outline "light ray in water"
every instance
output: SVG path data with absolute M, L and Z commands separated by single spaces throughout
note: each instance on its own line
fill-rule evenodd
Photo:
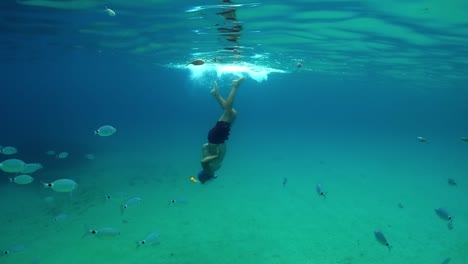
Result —
M 226 75 L 231 75 L 236 77 L 247 76 L 254 80 L 258 82 L 267 81 L 269 73 L 288 73 L 282 70 L 247 63 L 231 64 L 226 64 L 206 63 L 198 66 L 182 64 L 176 65 L 172 64 L 167 66 L 169 67 L 179 69 L 188 69 L 191 73 L 191 78 L 194 80 L 198 80 L 203 79 L 207 76 L 210 76 L 214 73 L 216 73 L 217 77 L 220 78 Z

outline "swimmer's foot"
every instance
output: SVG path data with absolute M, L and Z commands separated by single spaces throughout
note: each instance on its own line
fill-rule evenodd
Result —
M 214 81 L 213 84 L 213 89 L 210 91 L 211 95 L 215 96 L 219 95 L 219 88 L 216 81 Z
M 242 82 L 246 79 L 246 77 L 242 77 L 238 79 L 233 81 L 232 83 L 232 87 L 234 88 L 238 88 Z

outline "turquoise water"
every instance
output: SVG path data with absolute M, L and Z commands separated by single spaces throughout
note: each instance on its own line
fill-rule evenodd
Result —
M 468 263 L 468 179 L 468 143 L 461 139 L 468 136 L 466 91 L 468 23 L 465 1 L 302 1 L 236 2 L 204 1 L 176 4 L 171 1 L 67 1 L 25 0 L 1 4 L 0 76 L 1 112 L 0 145 L 16 147 L 16 154 L 0 153 L 0 162 L 12 158 L 41 163 L 44 167 L 33 174 L 33 183 L 22 186 L 8 181 L 17 174 L 0 171 L 0 263 L 343 263 L 444 263 Z M 234 102 L 238 117 L 227 142 L 227 154 L 216 179 L 204 184 L 189 181 L 200 171 L 201 147 L 222 111 L 210 95 L 213 80 L 219 82 L 221 95 L 228 95 L 232 80 L 245 75 Z M 71 193 L 58 193 L 41 185 L 63 178 L 76 180 L 78 187 Z M 217 29 L 242 24 L 242 30 L 230 40 Z M 118 130 L 110 137 L 94 136 L 94 130 L 107 124 Z M 453 217 L 452 227 L 436 215 L 434 209 L 444 206 Z M 158 242 L 137 247 L 137 243 L 153 232 L 159 234 Z M 216 14 L 233 7 L 236 11 L 236 23 Z M 391 246 L 390 250 L 375 239 L 374 232 L 381 230 Z M 141 203 L 132 204 L 122 214 L 121 205 L 133 197 L 141 197 Z M 89 230 L 105 231 L 108 226 L 120 232 L 93 236 Z M 64 160 L 45 153 L 50 150 L 70 153 Z M 325 198 L 316 193 L 317 183 L 327 192 Z M 186 65 L 197 58 L 206 62 L 200 66 Z M 454 179 L 458 186 L 450 186 L 447 179 Z M 116 13 L 109 17 L 106 6 Z

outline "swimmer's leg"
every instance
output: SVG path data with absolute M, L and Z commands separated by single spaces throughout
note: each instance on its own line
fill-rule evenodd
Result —
M 234 99 L 237 89 L 240 85 L 245 79 L 245 77 L 242 77 L 238 79 L 233 81 L 232 83 L 232 87 L 229 95 L 226 100 L 225 100 L 223 105 L 224 107 L 224 111 L 234 111 L 233 107 Z
M 233 81 L 231 90 L 229 95 L 227 99 L 225 100 L 223 109 L 223 113 L 220 118 L 219 121 L 224 121 L 229 123 L 233 122 L 237 115 L 237 111 L 233 108 L 234 98 L 237 91 L 237 89 L 245 78 L 246 77 L 241 78 Z
M 219 88 L 216 81 L 215 82 L 214 80 L 213 85 L 214 86 L 210 93 L 213 95 L 223 110 L 224 110 L 225 101 L 223 97 L 219 94 Z

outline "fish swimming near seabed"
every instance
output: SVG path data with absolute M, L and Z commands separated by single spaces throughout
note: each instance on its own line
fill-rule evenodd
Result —
M 86 226 L 85 227 L 85 231 L 81 238 L 84 238 L 88 236 L 88 235 L 92 235 L 100 239 L 114 239 L 120 237 L 120 230 L 116 228 L 110 227 L 105 227 L 97 229 L 91 229 Z
M 141 203 L 142 202 L 142 198 L 140 197 L 133 197 L 131 198 L 130 198 L 125 202 L 121 205 L 121 215 L 123 215 L 126 210 L 130 207 L 132 207 Z
M 385 236 L 381 231 L 377 230 L 373 232 L 375 233 L 374 234 L 377 241 L 383 245 L 387 246 L 390 252 L 391 248 L 391 247 L 387 240 Z
M 452 186 L 457 186 L 457 184 L 453 178 L 449 178 L 448 180 L 448 184 Z
M 159 239 L 160 237 L 159 233 L 154 232 L 150 232 L 152 233 L 147 234 L 145 238 L 137 242 L 137 248 L 139 248 L 142 246 L 154 245 L 159 243 Z
M 445 259 L 444 260 L 441 264 L 446 264 L 450 263 L 451 259 L 452 258 L 448 257 Z
M 440 218 L 447 221 L 452 221 L 453 218 L 452 217 L 448 211 L 446 210 L 448 209 L 442 208 L 437 208 L 433 210 L 435 211 L 435 212 L 439 217 Z
M 316 190 L 318 195 L 323 196 L 324 199 L 326 199 L 326 196 L 327 194 L 323 189 L 322 185 L 320 183 L 316 185 Z
M 417 139 L 418 141 L 423 143 L 427 143 L 428 141 L 426 138 L 422 137 L 417 137 Z
M 447 221 L 447 227 L 449 230 L 453 230 L 454 226 L 453 225 L 453 218 L 451 214 L 450 214 L 446 208 L 437 208 L 434 210 L 438 217 L 442 219 L 443 220 Z
M 106 6 L 104 11 L 110 16 L 112 16 L 112 17 L 116 15 L 115 11 L 111 9 Z
M 285 188 L 287 184 L 288 180 L 288 178 L 284 177 L 283 179 L 282 186 L 283 184 L 283 188 Z
M 22 252 L 25 250 L 25 246 L 23 245 L 17 244 L 19 245 L 13 245 L 5 249 L 2 249 L 1 252 L 0 256 L 10 255 L 10 254 Z

